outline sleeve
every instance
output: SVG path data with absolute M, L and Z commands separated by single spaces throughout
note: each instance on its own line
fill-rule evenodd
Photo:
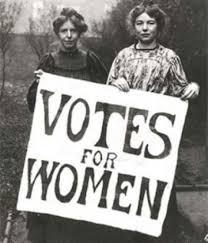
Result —
M 30 110 L 33 114 L 35 105 L 36 100 L 36 96 L 38 85 L 38 81 L 36 77 L 34 77 L 34 81 L 33 79 L 32 83 L 29 88 L 27 95 L 27 102 L 29 110 Z M 43 56 L 36 70 L 41 69 L 46 72 L 52 72 L 53 60 L 53 58 L 51 54 L 45 54 L 47 55 Z
M 176 55 L 175 56 L 171 58 L 170 63 L 171 64 L 170 67 L 167 77 L 168 77 L 169 87 L 169 92 L 171 96 L 174 96 L 179 97 L 188 84 L 187 78 L 183 68 L 182 65 L 180 58 Z
M 125 74 L 124 69 L 125 65 L 124 64 L 126 59 L 123 53 L 123 51 L 120 51 L 114 60 L 111 66 L 111 68 L 108 76 L 107 83 L 108 84 L 112 84 L 120 77 L 125 77 L 124 72 Z
M 88 51 L 87 56 L 87 62 L 90 73 L 91 78 L 93 82 L 104 84 L 106 83 L 107 77 L 107 71 L 105 66 L 103 62 L 96 54 L 91 51 Z

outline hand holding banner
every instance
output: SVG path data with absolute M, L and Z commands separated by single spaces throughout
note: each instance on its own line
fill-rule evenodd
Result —
M 160 235 L 166 212 L 175 172 L 179 144 L 187 110 L 187 103 L 177 98 L 135 90 L 124 93 L 111 86 L 92 83 L 43 73 L 39 85 L 30 139 L 22 178 L 17 207 L 20 210 L 51 214 L 78 220 L 83 220 L 144 233 L 155 236 Z

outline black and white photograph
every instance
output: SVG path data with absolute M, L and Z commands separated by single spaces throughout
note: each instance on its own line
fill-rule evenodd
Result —
M 208 4 L 206 0 L 17 0 L 0 0 L 0 243 L 208 243 L 208 113 L 207 89 L 208 19 L 207 15 Z

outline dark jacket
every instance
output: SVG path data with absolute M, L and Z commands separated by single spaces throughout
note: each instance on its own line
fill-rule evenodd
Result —
M 66 52 L 60 49 L 58 51 L 47 54 L 42 58 L 37 68 L 49 73 L 72 78 L 84 80 L 99 83 L 105 84 L 107 79 L 107 72 L 105 67 L 102 61 L 91 51 L 85 51 L 77 49 L 73 52 Z M 29 109 L 32 113 L 34 109 L 38 84 L 38 79 L 37 81 L 36 77 L 29 89 L 27 96 L 27 101 Z

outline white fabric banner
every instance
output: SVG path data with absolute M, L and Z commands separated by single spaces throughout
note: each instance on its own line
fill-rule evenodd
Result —
M 165 217 L 176 168 L 179 144 L 187 110 L 188 103 L 173 97 L 135 90 L 131 90 L 127 93 L 119 91 L 116 87 L 87 82 L 75 79 L 71 79 L 44 73 L 39 83 L 31 133 L 21 183 L 17 206 L 18 210 L 28 211 L 56 215 L 77 220 L 83 220 L 144 233 L 155 236 L 160 236 Z

